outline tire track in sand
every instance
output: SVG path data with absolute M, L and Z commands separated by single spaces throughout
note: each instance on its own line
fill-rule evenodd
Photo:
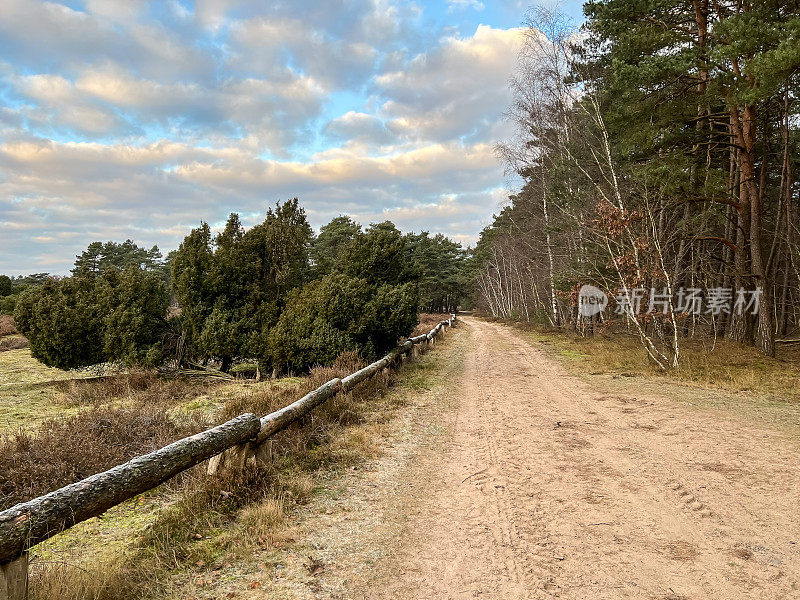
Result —
M 423 457 L 415 468 L 427 492 L 414 509 L 385 571 L 392 574 L 352 596 L 375 599 L 556 598 L 587 599 L 768 599 L 800 597 L 800 519 L 796 519 L 796 501 L 800 494 L 800 469 L 797 445 L 733 417 L 693 411 L 669 399 L 656 397 L 608 397 L 566 373 L 561 366 L 502 326 L 466 318 L 462 326 L 470 328 L 471 342 L 457 408 L 451 420 L 452 435 L 445 455 Z

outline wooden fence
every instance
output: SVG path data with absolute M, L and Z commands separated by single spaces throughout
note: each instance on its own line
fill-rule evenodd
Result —
M 337 394 L 348 393 L 357 385 L 378 373 L 387 371 L 410 354 L 416 357 L 420 347 L 433 345 L 445 326 L 453 327 L 456 317 L 455 313 L 448 319 L 440 322 L 428 333 L 411 338 L 377 361 L 341 379 L 332 379 L 288 406 L 260 418 L 248 412 L 213 428 L 177 441 L 162 448 L 32 500 L 18 504 L 0 513 L 0 600 L 23 600 L 27 597 L 28 581 L 28 549 L 85 520 L 100 515 L 110 508 L 151 489 L 180 473 L 208 459 L 208 473 L 213 475 L 221 468 L 243 468 L 247 463 L 263 460 L 268 439 Z

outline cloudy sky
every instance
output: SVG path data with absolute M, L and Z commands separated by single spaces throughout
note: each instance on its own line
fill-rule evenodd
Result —
M 67 272 L 76 254 L 92 240 L 132 240 L 170 250 L 202 219 L 217 227 L 235 210 L 247 225 L 262 221 L 266 206 L 297 195 L 315 228 L 341 213 L 366 223 L 391 219 L 403 230 L 443 232 L 468 245 L 507 196 L 507 181 L 492 146 L 510 133 L 501 116 L 508 102 L 507 82 L 514 68 L 526 3 L 513 0 L 455 0 L 407 2 L 400 0 L 259 1 L 214 0 L 147 2 L 143 0 L 95 0 L 50 2 L 1 0 L 0 17 L 0 273 Z M 567 3 L 567 10 L 579 20 L 580 2 Z

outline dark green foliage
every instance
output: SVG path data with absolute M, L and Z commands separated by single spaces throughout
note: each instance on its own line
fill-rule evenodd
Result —
M 11 295 L 0 297 L 0 314 L 13 314 L 16 306 L 19 295 L 15 294 L 11 294 Z
M 88 273 L 59 280 L 51 279 L 22 293 L 14 313 L 15 322 L 19 331 L 29 339 L 32 355 L 46 365 L 63 369 L 83 367 L 110 361 L 149 366 L 160 362 L 159 340 L 164 326 L 168 300 L 166 286 L 158 275 L 141 271 L 138 267 L 132 266 L 124 271 L 109 269 L 100 276 Z
M 82 254 L 77 256 L 72 270 L 73 276 L 85 272 L 100 274 L 109 269 L 123 270 L 132 265 L 144 271 L 157 271 L 163 274 L 163 267 L 162 256 L 157 246 L 147 249 L 139 246 L 129 239 L 121 243 L 111 241 L 105 242 L 92 242 Z
M 215 296 L 212 273 L 213 269 L 213 252 L 211 248 L 211 231 L 207 223 L 202 223 L 200 227 L 191 231 L 180 246 L 171 263 L 171 276 L 173 293 L 181 308 L 181 319 L 187 338 L 187 342 L 190 347 L 198 342 L 205 320 L 213 308 Z
M 207 356 L 220 358 L 222 364 L 221 370 L 227 372 L 234 357 L 241 356 L 244 337 L 243 324 L 234 312 L 225 309 L 217 305 L 205 321 L 199 340 L 199 346 L 202 352 Z
M 373 284 L 401 284 L 419 280 L 421 273 L 419 267 L 413 259 L 411 248 L 407 240 L 390 221 L 372 225 L 365 233 L 354 236 L 353 240 L 346 246 L 338 266 L 341 271 L 352 277 L 364 279 Z
M 40 286 L 26 290 L 18 300 L 14 315 L 16 327 L 29 340 L 32 356 L 48 366 L 66 369 L 87 366 L 104 362 L 103 343 L 103 325 L 96 291 L 96 281 L 94 276 L 64 278 L 60 280 L 52 279 L 45 282 Z
M 421 272 L 419 283 L 421 309 L 426 312 L 455 312 L 464 297 L 467 278 L 466 269 L 466 254 L 460 245 L 441 234 L 431 236 L 427 231 L 419 234 L 410 234 L 406 236 L 414 260 Z
M 0 275 L 0 314 L 13 314 L 19 297 L 26 289 L 40 285 L 51 277 L 48 273 L 37 273 L 24 276 L 11 277 L 4 275 Z M 6 284 L 10 283 L 10 287 Z
M 454 310 L 459 298 L 459 270 L 464 257 L 461 248 L 440 235 L 402 235 L 391 222 L 375 224 L 365 231 L 347 216 L 337 217 L 322 229 L 316 241 L 297 198 L 269 207 L 263 222 L 246 230 L 237 214 L 231 213 L 223 231 L 214 236 L 207 222 L 192 231 L 164 262 L 156 246 L 147 251 L 128 240 L 122 244 L 94 242 L 77 258 L 72 278 L 57 279 L 41 274 L 6 282 L 14 292 L 24 285 L 40 285 L 24 291 L 14 313 L 22 333 L 30 338 L 32 354 L 47 365 L 68 369 L 112 361 L 151 367 L 173 358 L 179 363 L 216 361 L 225 372 L 238 360 L 257 361 L 261 374 L 274 370 L 307 370 L 314 365 L 330 363 L 345 350 L 356 351 L 371 359 L 387 351 L 415 327 L 420 300 L 418 281 L 425 287 L 425 307 L 440 310 Z M 164 281 L 169 281 L 178 309 L 167 315 L 170 297 Z
M 401 285 L 381 285 L 376 288 L 372 299 L 367 305 L 365 311 L 369 319 L 369 323 L 367 327 L 367 339 L 364 344 L 366 358 L 376 358 L 390 350 L 397 342 L 399 338 L 408 336 L 413 330 L 418 320 L 419 294 L 417 283 L 408 283 Z M 370 350 L 375 353 L 370 355 Z
M 309 272 L 308 255 L 313 233 L 307 221 L 304 209 L 300 208 L 298 198 L 276 205 L 275 209 L 269 209 L 265 221 L 247 232 L 243 240 L 245 248 L 252 254 L 245 258 L 257 258 L 259 262 L 255 275 L 262 285 L 269 291 L 280 297 L 288 291 L 304 283 Z
M 122 271 L 112 269 L 106 270 L 97 282 L 98 301 L 103 319 L 103 349 L 105 360 L 152 367 L 160 364 L 163 358 L 160 342 L 165 326 L 165 319 L 169 301 L 168 289 L 158 274 L 145 272 L 133 265 Z
M 19 297 L 28 288 L 40 285 L 50 277 L 45 273 L 39 273 L 25 276 L 18 276 L 14 278 L 4 275 L 0 275 L 0 314 L 13 314 Z
M 231 214 L 223 231 L 213 239 L 207 223 L 189 234 L 171 259 L 173 290 L 181 310 L 182 337 L 172 330 L 171 338 L 184 338 L 187 344 L 186 359 L 219 361 L 222 370 L 228 370 L 236 359 L 256 360 L 262 375 L 274 369 L 305 371 L 315 364 L 328 364 L 345 350 L 356 350 L 368 359 L 387 351 L 414 328 L 419 301 L 418 282 L 421 277 L 426 290 L 425 304 L 442 310 L 455 308 L 459 299 L 463 251 L 443 236 L 403 236 L 391 222 L 375 224 L 365 231 L 347 216 L 339 216 L 323 227 L 315 241 L 303 209 L 296 198 L 269 209 L 263 222 L 245 231 L 237 214 Z
M 418 297 L 415 283 L 397 286 L 372 284 L 363 279 L 350 277 L 340 273 L 334 273 L 292 292 L 276 326 L 270 331 L 269 346 L 274 365 L 284 365 L 293 371 L 305 371 L 316 365 L 329 364 L 341 353 L 347 350 L 358 350 L 369 360 L 393 348 L 399 338 L 408 335 L 416 324 Z
M 331 273 L 338 265 L 343 253 L 350 243 L 358 236 L 362 234 L 361 226 L 346 216 L 338 216 L 325 225 L 321 227 L 320 233 L 314 241 L 311 250 L 311 259 L 314 264 L 315 272 L 320 276 Z
M 305 282 L 310 272 L 308 258 L 312 231 L 296 198 L 269 209 L 264 222 L 245 231 L 237 214 L 231 214 L 224 230 L 212 241 L 210 229 L 205 223 L 190 233 L 172 259 L 173 290 L 181 308 L 181 320 L 185 329 L 189 350 L 189 357 L 197 359 L 218 359 L 226 369 L 235 357 L 257 357 L 263 369 L 269 368 L 267 340 L 270 328 L 277 322 L 287 293 Z
M 323 227 L 313 246 L 311 255 L 315 264 L 316 273 L 323 275 L 337 271 L 375 283 L 401 284 L 416 281 L 419 285 L 421 309 L 430 312 L 451 312 L 456 310 L 466 295 L 465 290 L 470 277 L 465 271 L 466 253 L 459 244 L 440 234 L 432 236 L 427 232 L 402 235 L 391 222 L 373 224 L 366 232 L 362 232 L 361 227 L 348 217 L 339 216 Z

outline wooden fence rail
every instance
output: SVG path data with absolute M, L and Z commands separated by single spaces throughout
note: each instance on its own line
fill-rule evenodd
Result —
M 266 441 L 274 434 L 284 429 L 339 393 L 348 393 L 358 384 L 391 367 L 422 344 L 432 345 L 445 326 L 453 327 L 456 317 L 454 313 L 450 318 L 437 324 L 430 332 L 409 339 L 382 358 L 343 378 L 332 379 L 286 407 L 260 418 L 248 413 L 210 429 L 177 441 L 151 453 L 137 457 L 121 465 L 0 512 L 0 600 L 24 600 L 27 596 L 27 551 L 37 544 L 85 520 L 100 515 L 110 508 L 153 488 L 180 473 L 208 459 L 208 472 L 213 475 L 220 467 L 241 468 L 250 460 L 258 460 Z

